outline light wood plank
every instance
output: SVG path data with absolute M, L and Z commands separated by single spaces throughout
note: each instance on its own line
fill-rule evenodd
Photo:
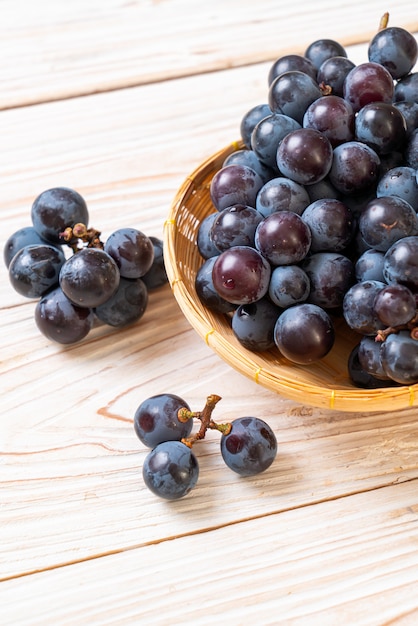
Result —
M 63 625 L 146 624 L 164 626 L 175 624 L 230 624 L 234 626 L 250 626 L 254 624 L 290 626 L 350 626 L 415 625 L 418 617 L 418 513 L 417 480 L 403 484 L 291 511 L 138 548 L 62 568 L 8 581 L 0 586 L 0 614 L 6 624 L 11 618 L 16 626 L 38 626 L 47 622 Z
M 365 3 L 356 0 L 343 4 L 328 0 L 308 4 L 269 0 L 244 3 L 238 0 L 215 0 L 209 3 L 200 3 L 198 10 L 187 0 L 153 1 L 135 0 L 126 3 L 121 0 L 75 0 L 71 2 L 58 2 L 51 0 L 35 3 L 30 0 L 1 0 L 0 38 L 2 49 L 0 108 L 19 106 L 163 80 L 171 78 L 271 60 L 286 52 L 303 52 L 312 41 L 321 37 L 331 37 L 348 44 L 368 41 L 377 28 L 383 11 L 390 10 L 392 24 L 418 30 L 414 2 L 403 0 L 384 7 L 376 0 Z

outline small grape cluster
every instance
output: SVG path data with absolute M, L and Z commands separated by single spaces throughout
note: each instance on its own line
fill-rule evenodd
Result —
M 276 59 L 268 74 L 268 103 L 258 104 L 242 117 L 240 128 L 243 147 L 230 154 L 210 182 L 210 195 L 214 210 L 200 224 L 196 242 L 203 261 L 195 280 L 197 295 L 207 307 L 230 317 L 234 335 L 245 348 L 256 351 L 277 350 L 291 362 L 306 365 L 325 357 L 335 344 L 335 319 L 341 318 L 362 337 L 348 360 L 349 375 L 356 385 L 368 387 L 418 383 L 418 72 L 413 71 L 418 55 L 417 39 L 403 28 L 389 26 L 387 13 L 369 45 L 367 62 L 354 65 L 341 43 L 327 39 L 314 41 L 302 55 L 290 54 Z
M 43 191 L 34 201 L 31 210 L 32 225 L 21 228 L 10 236 L 4 245 L 4 260 L 8 270 L 11 284 L 18 293 L 28 298 L 39 298 L 35 310 L 35 321 L 40 331 L 49 339 L 62 344 L 72 344 L 85 338 L 97 320 L 110 326 L 120 328 L 134 323 L 142 317 L 148 304 L 148 292 L 166 283 L 167 279 L 163 257 L 163 243 L 158 237 L 149 237 L 135 228 L 121 228 L 111 233 L 104 242 L 100 239 L 101 233 L 88 225 L 89 214 L 85 199 L 76 191 L 62 186 Z
M 217 423 L 212 418 L 213 409 L 221 399 L 218 395 L 213 394 L 207 397 L 206 403 L 202 411 L 194 412 L 184 400 L 175 394 L 165 393 L 150 397 L 139 405 L 134 416 L 134 429 L 137 436 L 144 445 L 151 449 L 144 461 L 142 470 L 144 483 L 155 495 L 168 500 L 176 500 L 188 494 L 196 485 L 199 474 L 199 465 L 196 457 L 192 450 L 193 445 L 204 438 L 208 429 L 216 430 L 221 433 L 220 449 L 223 460 L 229 468 L 242 476 L 253 476 L 266 470 L 273 462 L 277 453 L 277 440 L 271 428 L 265 421 L 255 417 L 244 417 L 238 418 L 229 423 Z M 192 435 L 194 419 L 200 421 L 200 428 Z

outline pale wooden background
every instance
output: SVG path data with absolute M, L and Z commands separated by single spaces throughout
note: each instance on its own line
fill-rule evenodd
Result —
M 168 286 L 152 294 L 146 315 L 137 326 L 118 332 L 99 327 L 80 345 L 64 348 L 50 343 L 38 333 L 33 320 L 34 304 L 12 292 L 4 266 L 0 273 L 1 318 L 0 491 L 0 623 L 25 625 L 184 624 L 412 625 L 418 623 L 418 437 L 416 408 L 380 414 L 347 414 L 302 406 L 261 388 L 220 361 L 184 320 Z M 120 226 L 134 226 L 151 235 L 162 236 L 164 220 L 179 185 L 203 159 L 238 137 L 240 117 L 252 106 L 266 99 L 267 72 L 273 60 L 287 51 L 302 52 L 312 40 L 328 35 L 348 45 L 351 59 L 361 62 L 384 9 L 391 13 L 391 23 L 418 31 L 418 13 L 414 2 L 352 2 L 214 1 L 199 5 L 188 0 L 144 1 L 90 0 L 58 1 L 0 0 L 0 200 L 2 245 L 11 232 L 28 223 L 31 203 L 42 190 L 55 185 L 73 186 L 88 201 L 92 224 L 107 233 Z M 146 451 L 132 432 L 133 413 L 143 398 L 165 391 L 177 393 L 198 410 L 210 392 L 223 396 L 214 416 L 225 421 L 250 412 L 270 422 L 280 443 L 277 460 L 266 474 L 246 481 L 226 470 L 220 458 L 217 432 L 196 447 L 201 470 L 198 486 L 185 500 L 169 504 L 153 497 L 142 484 L 141 467 Z

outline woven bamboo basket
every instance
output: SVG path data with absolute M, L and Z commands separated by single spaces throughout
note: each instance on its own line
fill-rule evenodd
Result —
M 278 350 L 258 353 L 247 350 L 236 339 L 231 328 L 230 318 L 212 311 L 202 305 L 195 291 L 195 278 L 198 269 L 203 262 L 198 250 L 196 240 L 200 222 L 214 210 L 210 197 L 209 188 L 212 177 L 221 167 L 226 157 L 242 146 L 238 143 L 233 143 L 215 154 L 203 163 L 186 179 L 176 195 L 164 227 L 164 258 L 169 281 L 175 297 L 183 313 L 191 325 L 212 350 L 233 368 L 262 386 L 295 401 L 317 407 L 352 412 L 380 412 L 411 407 L 418 404 L 418 384 L 411 386 L 390 387 L 374 390 L 366 390 L 355 387 L 350 381 L 347 370 L 347 361 L 350 351 L 359 340 L 359 335 L 350 330 L 342 319 L 337 323 L 335 345 L 326 357 L 309 366 L 293 364 L 281 356 Z

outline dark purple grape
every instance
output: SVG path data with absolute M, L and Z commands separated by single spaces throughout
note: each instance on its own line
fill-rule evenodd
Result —
M 283 175 L 303 185 L 307 185 L 315 183 L 326 177 L 330 170 L 333 158 L 333 152 L 331 144 L 325 135 L 318 131 L 310 128 L 302 128 L 291 132 L 283 138 L 279 146 L 277 153 L 277 164 L 280 171 Z
M 255 207 L 257 193 L 264 183 L 260 175 L 248 166 L 236 164 L 234 164 L 223 167 L 215 173 L 211 181 L 210 188 L 210 195 L 215 208 L 219 211 L 235 204 L 242 204 Z
M 160 443 L 174 440 L 178 441 L 190 435 L 193 425 L 193 418 L 182 423 L 178 418 L 178 410 L 185 408 L 190 411 L 190 407 L 182 398 L 177 395 L 169 393 L 164 393 L 149 397 L 140 404 L 137 408 L 134 415 L 134 429 L 137 436 L 144 445 L 150 448 L 153 448 Z
M 271 274 L 271 269 L 267 260 L 254 248 L 247 246 L 236 246 L 225 251 L 216 258 L 213 267 L 212 275 L 214 287 L 220 296 L 231 303 L 239 305 L 254 302 L 262 298 L 267 293 Z
M 357 282 L 360 282 L 370 280 L 376 280 L 382 282 L 386 282 L 383 275 L 384 253 L 373 249 L 367 249 L 358 258 L 355 264 L 355 277 Z
M 381 351 L 381 342 L 376 341 L 374 337 L 363 336 L 360 342 L 358 352 L 358 357 L 361 368 L 376 379 L 382 380 L 388 380 L 389 378 L 384 369 L 382 364 Z
M 352 285 L 345 295 L 343 301 L 343 315 L 348 326 L 363 335 L 375 335 L 377 331 L 384 329 L 384 325 L 375 313 L 374 306 L 374 301 L 380 290 L 385 287 L 385 283 L 374 280 L 366 280 Z
M 318 70 L 316 79 L 321 89 L 331 88 L 331 94 L 337 96 L 343 97 L 343 87 L 344 81 L 347 75 L 356 65 L 346 57 L 342 56 L 334 56 L 325 60 L 321 65 Z
M 65 257 L 62 251 L 54 246 L 45 243 L 25 246 L 16 253 L 12 259 L 9 266 L 9 276 L 10 282 L 14 289 L 21 295 L 28 298 L 37 298 L 42 296 L 53 287 L 58 286 L 60 270 L 65 262 Z
M 213 284 L 213 280 L 212 275 L 213 267 L 216 257 L 211 257 L 205 260 L 203 264 L 199 268 L 196 274 L 195 281 L 195 286 L 196 292 L 200 300 L 206 307 L 219 313 L 225 314 L 233 312 L 237 306 L 220 297 Z
M 249 166 L 258 173 L 262 179 L 264 183 L 276 176 L 273 170 L 263 163 L 252 149 L 243 149 L 235 151 L 228 156 L 223 163 L 222 168 L 228 165 L 237 164 Z
M 346 51 L 342 44 L 332 39 L 323 38 L 312 42 L 305 51 L 304 56 L 309 59 L 317 70 L 326 60 L 336 56 L 343 57 L 347 57 Z
M 301 266 L 309 278 L 310 286 L 309 302 L 326 309 L 336 309 L 342 306 L 343 300 L 346 293 L 353 283 L 354 277 L 354 269 L 352 261 L 347 257 L 341 254 L 332 252 L 317 252 L 307 257 Z
M 308 225 L 312 235 L 311 248 L 311 252 L 327 251 L 338 252 L 346 248 L 352 239 L 354 232 L 354 218 L 349 208 L 342 202 L 338 200 L 325 198 L 311 203 L 305 210 L 302 215 L 302 220 Z
M 9 236 L 4 245 L 3 254 L 5 266 L 9 267 L 11 261 L 14 255 L 25 246 L 30 245 L 46 244 L 49 243 L 39 235 L 33 226 L 28 226 L 19 229 L 11 235 Z M 60 249 L 60 246 L 54 246 Z M 47 244 L 51 245 L 55 244 Z
M 351 141 L 339 145 L 334 148 L 332 167 L 329 172 L 329 178 L 334 187 L 343 194 L 357 194 L 366 190 L 373 186 L 378 180 L 380 159 L 374 150 L 361 142 Z
M 265 117 L 272 114 L 272 112 L 268 104 L 259 104 L 251 108 L 242 118 L 240 126 L 240 135 L 245 145 L 249 150 L 251 147 L 251 136 L 254 128 L 259 121 Z
M 407 101 L 411 102 L 418 103 L 418 72 L 414 72 L 409 74 L 398 81 L 395 86 L 394 94 L 393 98 L 394 102 Z
M 316 183 L 308 185 L 306 188 L 309 198 L 309 204 L 317 200 L 327 198 L 339 200 L 342 198 L 342 194 L 335 188 L 327 177 Z
M 268 99 L 269 105 L 273 113 L 281 113 L 292 118 L 301 124 L 306 110 L 311 103 L 322 95 L 319 87 L 316 81 L 307 74 L 296 70 L 292 70 L 282 74 L 275 79 L 270 86 L 269 90 Z
M 197 482 L 199 474 L 199 468 L 197 459 L 190 448 L 179 441 L 167 441 L 159 444 L 148 454 L 144 461 L 143 468 L 143 479 L 146 486 L 156 495 L 164 499 L 171 500 L 176 500 L 185 496 L 193 489 Z
M 293 306 L 285 310 L 278 319 L 274 331 L 276 345 L 283 356 L 292 362 L 299 364 L 310 364 L 326 356 L 334 345 L 335 333 L 331 318 L 325 310 L 316 305 L 308 303 L 301 303 Z
M 380 30 L 375 34 L 370 43 L 368 50 L 368 57 L 369 61 L 378 63 L 385 67 L 394 79 L 398 79 L 404 76 L 410 72 L 416 63 L 418 55 L 418 48 L 416 40 L 412 34 L 403 28 L 389 26 Z
M 42 297 L 37 304 L 35 310 L 35 321 L 38 328 L 44 336 L 51 340 L 61 344 L 70 344 L 78 342 L 85 338 L 93 326 L 94 319 L 94 315 L 91 309 L 84 307 L 79 307 L 70 302 L 59 286 Z
M 311 61 L 307 58 L 298 54 L 289 54 L 280 57 L 274 62 L 269 71 L 268 76 L 268 85 L 270 86 L 275 79 L 282 74 L 289 71 L 299 71 L 309 75 L 314 80 L 316 80 L 316 69 Z
M 294 130 L 301 128 L 300 124 L 292 118 L 286 115 L 279 113 L 275 113 L 261 120 L 254 128 L 251 138 L 251 147 L 259 159 L 269 167 L 277 171 L 277 151 L 280 143 L 284 137 Z
M 112 257 L 103 250 L 92 248 L 84 248 L 69 258 L 62 266 L 59 279 L 61 288 L 70 301 L 81 307 L 94 308 L 100 306 L 113 295 L 119 285 L 120 275 L 116 264 Z
M 278 211 L 263 219 L 257 227 L 255 235 L 255 245 L 258 251 L 273 265 L 285 265 L 298 263 L 308 254 L 311 242 L 311 235 L 309 227 L 305 224 L 299 215 L 290 211 Z
M 306 301 L 309 295 L 310 289 L 310 281 L 305 271 L 298 265 L 277 266 L 272 271 L 269 288 L 269 297 L 276 305 L 282 308 L 287 308 L 296 304 Z
M 149 237 L 154 249 L 153 261 L 149 270 L 141 277 L 146 286 L 149 291 L 156 289 L 168 283 L 168 278 L 165 266 L 164 257 L 164 245 L 162 239 L 152 236 Z
M 406 165 L 418 171 L 418 128 L 411 133 L 411 135 L 408 140 L 407 146 L 405 150 L 405 159 Z
M 314 101 L 307 109 L 304 115 L 303 122 L 303 127 L 317 130 L 324 134 L 330 142 L 333 147 L 340 144 L 354 139 L 355 119 L 354 113 L 350 103 L 345 100 L 341 97 L 334 95 L 323 96 Z
M 380 251 L 386 252 L 391 245 L 401 238 L 418 234 L 418 218 L 416 213 L 409 203 L 400 197 L 394 196 L 382 196 L 370 201 L 360 216 L 359 221 L 359 229 L 362 237 L 368 245 Z
M 284 177 L 276 177 L 267 182 L 259 191 L 256 200 L 256 209 L 263 217 L 267 217 L 274 212 L 286 210 L 301 215 L 311 201 L 308 192 L 305 187 L 296 182 Z
M 113 295 L 102 304 L 95 308 L 94 311 L 98 319 L 111 326 L 121 328 L 132 324 L 138 321 L 144 315 L 148 302 L 148 291 L 146 286 L 142 279 L 128 279 L 121 277 L 118 287 Z
M 57 187 L 42 192 L 35 200 L 32 206 L 31 211 L 32 222 L 35 229 L 41 237 L 49 242 L 56 243 L 62 242 L 60 235 L 67 227 L 73 227 L 76 223 L 81 223 L 87 226 L 89 218 L 87 206 L 82 196 L 77 192 L 71 189 L 63 187 Z
M 408 140 L 413 131 L 418 127 L 418 102 L 413 102 L 404 100 L 393 102 L 393 106 L 399 110 L 402 114 L 404 118 L 406 125 L 406 135 Z M 396 93 L 396 86 L 395 91 Z
M 220 252 L 237 245 L 254 247 L 254 240 L 256 228 L 263 218 L 261 214 L 254 208 L 238 204 L 226 208 L 219 212 L 212 224 L 210 235 L 211 240 Z
M 266 298 L 263 298 L 255 302 L 238 306 L 232 317 L 232 329 L 235 336 L 241 344 L 247 349 L 253 351 L 264 351 L 273 348 L 275 344 L 274 339 L 274 327 L 281 310 Z
M 140 278 L 151 268 L 154 256 L 154 248 L 150 238 L 140 231 L 134 228 L 121 228 L 111 233 L 105 242 L 104 249 L 114 260 L 122 277 L 131 279 Z
M 230 433 L 226 435 L 222 435 L 220 443 L 221 454 L 226 465 L 232 470 L 242 476 L 253 476 L 265 471 L 270 467 L 277 455 L 277 440 L 270 426 L 263 420 L 253 417 L 241 417 L 233 421 Z
M 405 285 L 414 293 L 418 293 L 418 236 L 412 236 L 403 238 L 393 244 L 385 254 L 383 273 L 386 280 L 389 283 L 397 282 Z
M 368 104 L 374 102 L 385 102 L 391 104 L 394 92 L 394 86 L 392 77 L 388 71 L 382 65 L 372 62 L 367 62 L 358 65 L 351 70 L 347 75 L 343 87 L 343 96 L 351 105 L 355 113 Z
M 348 360 L 348 374 L 353 384 L 358 387 L 366 389 L 372 389 L 395 386 L 398 384 L 390 379 L 380 380 L 371 375 L 362 368 L 359 361 L 358 356 L 359 345 L 356 345 L 350 353 Z
M 368 145 L 378 154 L 387 154 L 397 151 L 402 151 L 406 143 L 406 122 L 401 112 L 394 105 L 383 102 L 375 102 L 364 106 L 357 114 L 355 122 L 355 139 Z
M 379 318 L 385 325 L 393 327 L 406 324 L 411 321 L 416 314 L 416 302 L 414 294 L 406 287 L 400 284 L 394 283 L 383 288 L 377 295 L 374 302 L 374 308 L 376 313 Z
M 418 383 L 418 340 L 413 338 L 409 331 L 399 331 L 401 332 L 391 334 L 382 342 L 381 353 L 382 365 L 387 375 L 393 380 L 403 385 L 413 385 Z
M 215 256 L 219 255 L 220 251 L 216 247 L 211 239 L 211 231 L 212 225 L 218 215 L 218 211 L 215 211 L 204 218 L 201 222 L 198 229 L 196 241 L 198 249 L 200 254 L 204 259 L 208 259 Z
M 414 211 L 418 211 L 418 182 L 416 176 L 416 171 L 412 168 L 405 166 L 400 166 L 388 170 L 384 175 L 380 177 L 376 191 L 376 197 L 389 196 L 397 196 L 402 198 L 408 202 L 413 207 Z

